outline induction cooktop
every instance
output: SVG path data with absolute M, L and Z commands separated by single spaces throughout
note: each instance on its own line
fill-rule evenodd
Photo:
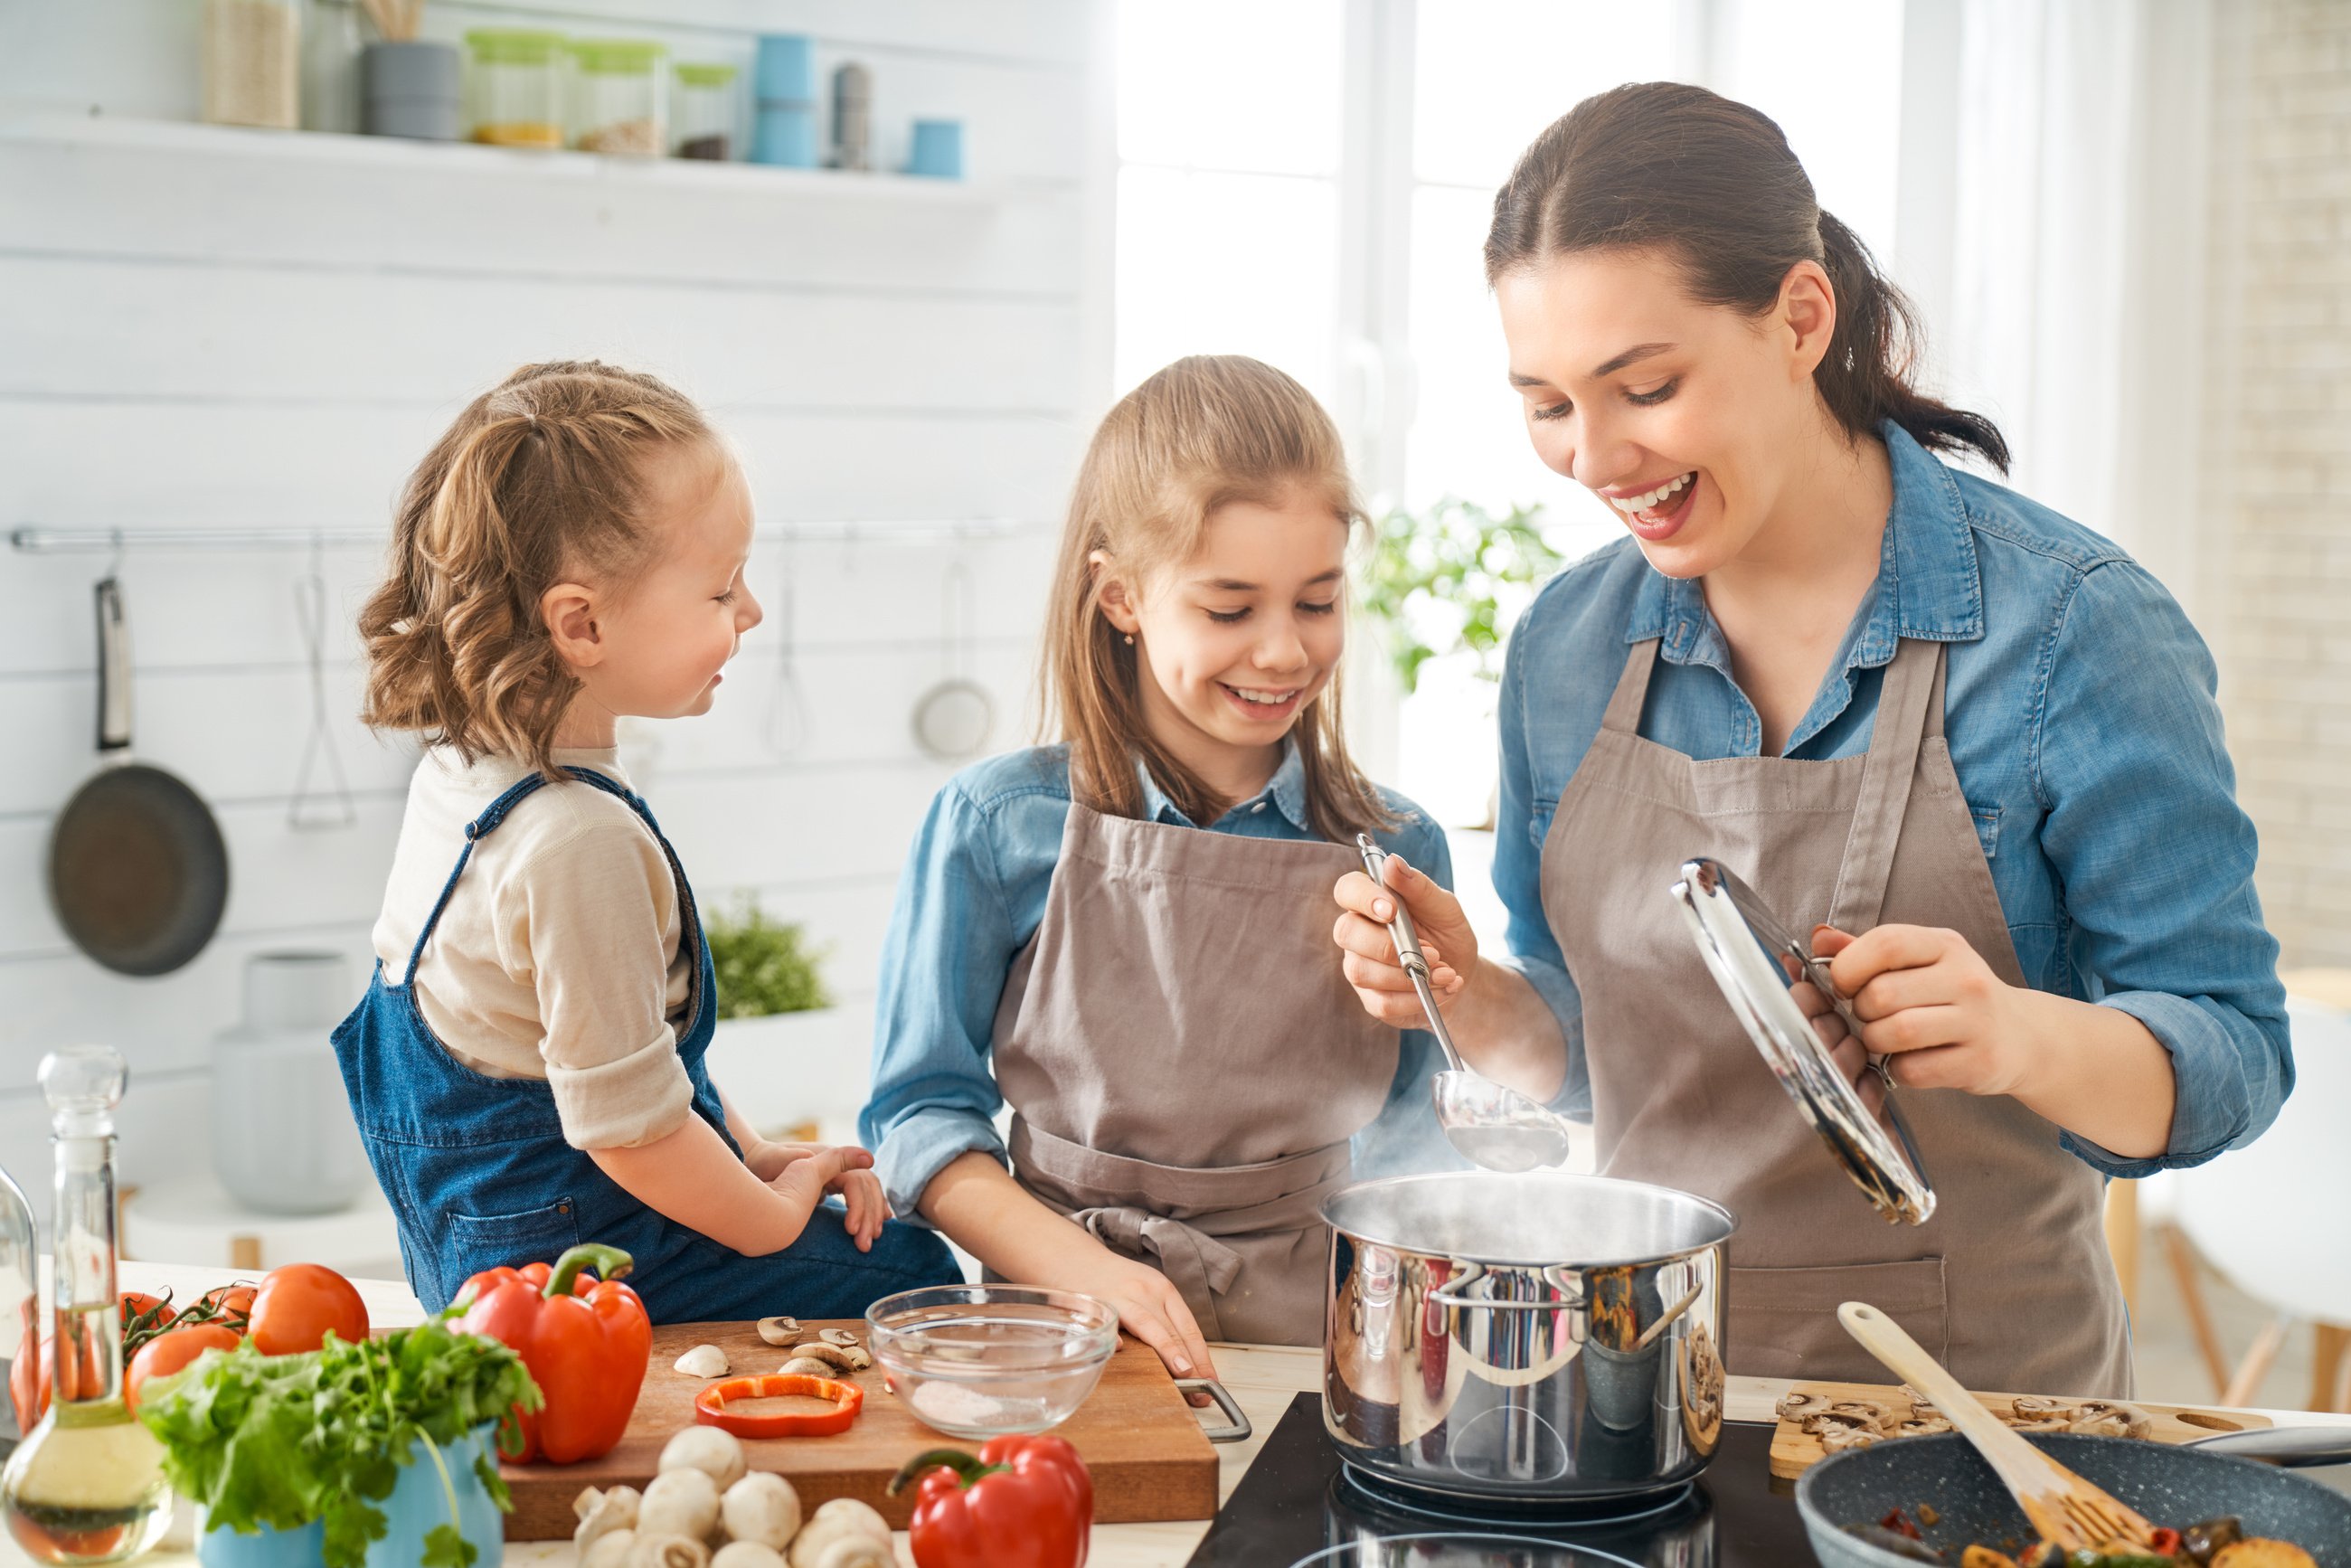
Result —
M 1798 1568 L 1813 1563 L 1789 1482 L 1775 1482 L 1769 1473 L 1769 1426 L 1726 1424 L 1719 1449 L 1708 1469 L 1690 1486 L 1614 1507 L 1586 1505 L 1568 1515 L 1536 1510 L 1485 1513 L 1377 1484 L 1346 1467 L 1324 1429 L 1318 1395 L 1299 1394 L 1187 1564 L 1187 1568 Z

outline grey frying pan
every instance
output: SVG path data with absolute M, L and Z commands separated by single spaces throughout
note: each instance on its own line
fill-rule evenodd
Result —
M 204 949 L 218 927 L 228 893 L 228 862 L 225 841 L 212 812 L 193 789 L 172 773 L 131 759 L 130 664 L 127 625 L 120 582 L 110 574 L 95 586 L 99 637 L 99 768 L 69 799 L 57 819 L 49 842 L 48 880 L 52 903 L 60 924 L 78 948 L 102 966 L 121 974 L 150 977 L 177 970 Z

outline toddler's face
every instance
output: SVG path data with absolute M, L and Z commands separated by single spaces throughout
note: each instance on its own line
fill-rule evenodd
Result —
M 590 699 L 615 715 L 666 718 L 705 713 L 742 634 L 759 623 L 763 614 L 743 575 L 752 544 L 753 515 L 748 489 L 737 464 L 716 445 L 698 444 L 674 447 L 650 460 L 645 473 L 647 527 L 662 542 L 655 559 L 599 611 L 595 620 L 605 653 L 595 667 L 580 671 Z
M 1344 646 L 1344 554 L 1349 532 L 1326 504 L 1300 490 L 1275 506 L 1237 501 L 1217 508 L 1205 526 L 1199 549 L 1190 559 L 1154 575 L 1134 607 L 1136 648 L 1149 677 L 1142 684 L 1145 710 L 1162 740 L 1182 756 L 1201 743 L 1258 749 L 1279 742 L 1329 683 Z

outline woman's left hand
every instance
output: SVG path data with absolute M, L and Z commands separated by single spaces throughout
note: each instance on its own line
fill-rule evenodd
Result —
M 1871 1053 L 1887 1058 L 1892 1079 L 1899 1087 L 1956 1089 L 1980 1095 L 2018 1094 L 2033 1058 L 2038 993 L 2008 985 L 1957 931 L 1887 924 L 1856 936 L 1823 925 L 1813 931 L 1814 954 L 1826 961 L 1831 980 L 1862 1022 L 1861 1040 Z

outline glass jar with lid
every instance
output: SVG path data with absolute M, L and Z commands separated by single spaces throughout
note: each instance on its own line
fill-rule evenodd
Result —
M 562 34 L 526 29 L 475 29 L 465 35 L 468 51 L 466 94 L 472 141 L 501 146 L 561 148 L 565 143 L 562 101 Z
M 657 156 L 667 151 L 665 100 L 664 45 L 648 41 L 618 39 L 576 39 L 569 46 L 573 64 L 570 89 L 571 145 L 583 152 Z
M 674 152 L 679 158 L 713 161 L 729 161 L 738 117 L 735 85 L 737 70 L 733 65 L 682 62 L 675 66 L 675 93 L 673 116 L 675 135 Z

